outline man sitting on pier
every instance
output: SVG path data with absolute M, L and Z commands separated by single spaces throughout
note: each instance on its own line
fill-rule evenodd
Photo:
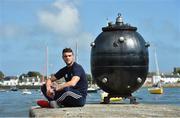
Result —
M 46 84 L 44 84 L 41 88 L 42 92 L 49 102 L 47 104 L 49 105 L 45 105 L 43 100 L 37 101 L 37 104 L 41 106 L 42 107 L 51 107 L 51 108 L 63 106 L 66 107 L 77 107 L 84 106 L 86 101 L 87 91 L 87 81 L 86 77 L 85 72 L 81 65 L 77 64 L 74 60 L 74 56 L 73 52 L 71 48 L 64 48 L 62 52 L 62 57 L 64 61 L 66 64 L 66 66 L 61 69 L 54 75 L 49 79 L 47 79 Z M 57 84 L 55 81 L 62 78 L 64 78 L 66 82 L 63 84 Z

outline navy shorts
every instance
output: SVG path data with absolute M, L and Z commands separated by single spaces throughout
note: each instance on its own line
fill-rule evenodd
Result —
M 76 89 L 71 88 L 73 87 L 67 87 L 65 88 L 61 91 L 55 91 L 55 96 L 52 98 L 47 96 L 46 91 L 46 85 L 44 84 L 41 88 L 41 90 L 44 95 L 48 100 L 49 101 L 57 101 L 57 103 L 61 103 L 60 104 L 65 106 L 66 107 L 79 107 L 84 106 L 86 101 L 86 97 L 82 96 L 82 94 Z

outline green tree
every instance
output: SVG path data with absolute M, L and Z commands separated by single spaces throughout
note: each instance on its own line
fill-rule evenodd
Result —
M 180 67 L 176 68 L 174 68 L 174 72 L 172 73 L 176 74 L 179 73 L 180 75 Z
M 42 75 L 38 72 L 34 71 L 30 71 L 27 73 L 28 77 L 38 77 L 36 76 L 42 77 Z
M 5 75 L 4 74 L 1 70 L 0 72 L 0 79 L 4 78 Z
M 19 82 L 22 82 L 24 77 L 28 77 L 28 75 L 23 73 L 23 75 L 22 73 L 19 77 Z
M 178 72 L 176 73 L 179 73 L 180 75 L 180 69 L 176 71 Z
M 179 69 L 176 73 L 177 75 L 177 73 L 180 74 L 180 70 Z
M 92 79 L 90 74 L 86 74 L 86 77 L 89 84 Z
M 95 84 L 95 80 L 93 79 L 91 75 L 86 73 L 86 77 L 89 84 L 92 82 L 92 84 Z
M 156 75 L 156 72 L 148 72 L 148 76 L 151 76 Z

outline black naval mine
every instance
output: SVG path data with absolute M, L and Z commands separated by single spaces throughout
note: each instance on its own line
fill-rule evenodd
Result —
M 130 99 L 130 103 L 136 103 L 136 98 L 132 96 L 132 93 L 142 86 L 146 79 L 147 73 L 148 73 L 149 59 L 148 49 L 149 45 L 137 31 L 137 28 L 132 26 L 128 24 L 124 24 L 121 14 L 118 14 L 118 17 L 116 19 L 116 23 L 109 22 L 107 27 L 103 27 L 102 30 L 103 32 L 99 34 L 99 35 L 95 40 L 95 41 L 91 43 L 91 68 L 92 76 L 95 80 L 98 86 L 103 90 L 108 93 L 108 96 L 104 98 L 104 103 L 109 103 L 111 97 L 121 97 Z

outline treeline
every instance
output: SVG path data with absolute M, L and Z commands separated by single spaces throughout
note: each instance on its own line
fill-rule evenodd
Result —
M 29 73 L 24 73 L 19 76 L 19 81 L 22 81 L 24 79 L 22 78 L 31 77 L 37 77 L 42 78 L 43 76 L 40 72 L 32 71 L 27 72 Z M 89 83 L 91 82 L 92 84 L 96 83 L 94 82 L 96 81 L 92 80 L 92 76 L 91 75 L 86 73 L 86 76 Z M 2 78 L 6 77 L 4 73 L 1 71 L 0 72 L 0 79 L 4 79 Z M 43 77 L 46 79 L 46 76 Z
M 0 72 L 0 79 L 4 78 L 5 76 L 3 72 L 1 70 Z
M 21 74 L 19 77 L 19 79 L 22 79 L 26 77 L 40 77 L 40 79 L 43 75 L 39 72 L 33 71 L 29 71 L 29 72 L 25 74 L 26 73 Z M 0 79 L 2 79 L 6 77 L 6 76 L 1 70 L 0 72 Z

